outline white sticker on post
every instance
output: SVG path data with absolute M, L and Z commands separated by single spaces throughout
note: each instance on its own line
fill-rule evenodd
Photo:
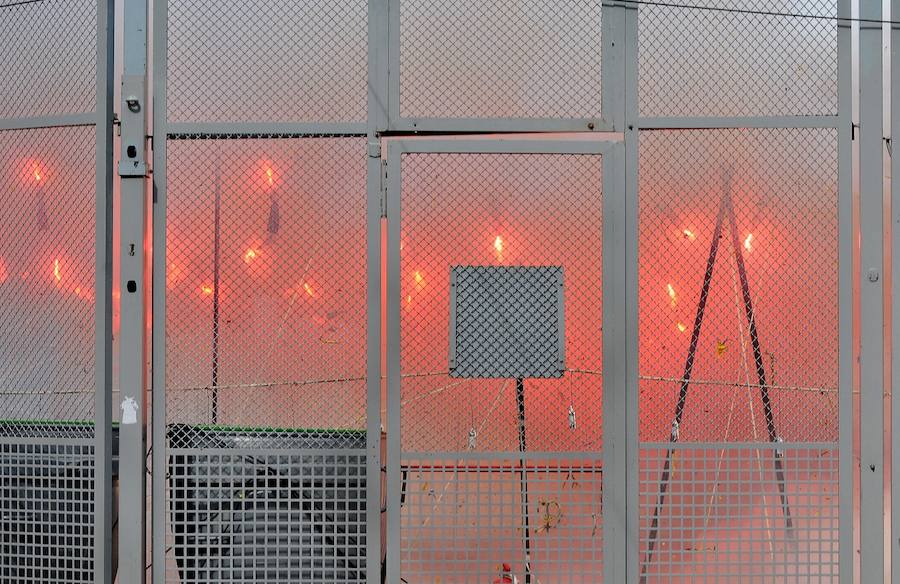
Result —
M 136 401 L 133 397 L 126 397 L 121 404 L 122 414 L 121 424 L 125 425 L 136 424 L 137 422 L 137 417 L 138 405 Z

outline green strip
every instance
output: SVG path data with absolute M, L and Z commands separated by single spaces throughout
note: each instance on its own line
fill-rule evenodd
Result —
M 184 425 L 188 427 L 206 431 L 247 433 L 251 432 L 256 433 L 306 433 L 329 434 L 345 434 L 362 436 L 366 434 L 365 430 L 337 428 L 293 428 L 261 427 L 247 427 L 223 425 L 219 425 L 199 424 L 200 425 Z

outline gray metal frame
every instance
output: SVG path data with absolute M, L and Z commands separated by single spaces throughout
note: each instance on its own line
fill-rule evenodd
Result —
M 115 20 L 115 0 L 97 0 L 97 47 L 96 161 L 97 199 L 96 227 L 95 326 L 96 341 L 95 434 L 95 527 L 94 534 L 95 556 L 95 581 L 99 584 L 111 581 L 113 577 L 113 559 L 112 554 L 114 492 L 112 480 L 112 358 L 113 200 L 113 159 L 114 43 L 113 24 Z
M 884 240 L 883 145 L 882 24 L 873 22 L 860 22 L 859 42 L 860 74 L 859 82 L 860 128 L 859 136 L 860 176 L 859 222 L 860 246 L 859 258 L 860 346 L 859 368 L 860 380 L 860 433 L 860 575 L 863 582 L 881 581 L 885 578 L 884 569 L 884 390 Z M 883 14 L 881 0 L 860 0 L 859 18 L 880 20 Z
M 120 342 L 120 402 L 122 409 L 137 403 L 136 423 L 123 423 L 120 428 L 121 477 L 119 523 L 120 577 L 123 581 L 141 583 L 146 579 L 146 478 L 147 380 L 147 345 L 146 330 L 148 314 L 146 281 L 147 201 L 147 42 L 148 4 L 146 0 L 126 0 L 124 7 L 124 53 L 122 87 L 122 133 L 119 172 L 121 187 L 120 309 L 121 313 Z
M 94 466 L 93 489 L 94 520 L 93 540 L 94 580 L 97 584 L 111 582 L 113 578 L 113 504 L 114 498 L 112 460 L 112 328 L 113 156 L 114 33 L 115 0 L 96 0 L 96 41 L 95 108 L 92 112 L 0 119 L 0 132 L 93 125 L 95 141 L 95 256 L 94 357 L 95 361 L 93 449 Z M 58 445 L 61 440 L 50 438 L 26 438 L 28 445 Z M 75 439 L 72 444 L 86 444 Z
M 622 131 L 622 118 L 620 114 L 621 92 L 614 89 L 601 91 L 601 117 L 560 119 L 542 118 L 432 118 L 401 117 L 400 104 L 400 0 L 383 0 L 387 3 L 388 13 L 389 41 L 387 77 L 388 85 L 387 101 L 379 103 L 379 107 L 387 106 L 388 118 L 387 129 L 400 132 L 616 132 Z M 601 68 L 603 72 L 603 87 L 612 88 L 620 87 L 620 76 L 624 44 L 619 42 L 621 29 L 618 11 L 624 4 L 613 0 L 603 0 Z
M 388 139 L 385 215 L 387 219 L 387 435 L 387 527 L 387 582 L 401 582 L 400 560 L 401 454 L 400 394 L 401 372 L 400 358 L 401 326 L 400 258 L 402 155 L 412 153 L 443 154 L 459 153 L 506 154 L 576 154 L 599 155 L 603 166 L 603 279 L 611 284 L 603 289 L 603 412 L 612 414 L 603 423 L 603 536 L 604 581 L 620 581 L 624 568 L 620 562 L 625 550 L 625 541 L 621 535 L 625 528 L 624 512 L 627 495 L 621 470 L 624 462 L 619 421 L 625 390 L 621 336 L 627 321 L 623 283 L 627 274 L 624 264 L 626 233 L 621 220 L 625 214 L 625 190 L 620 170 L 624 159 L 621 134 L 574 136 L 569 139 L 523 138 L 512 135 L 486 138 L 446 139 Z M 519 454 L 523 459 L 569 456 L 564 451 Z M 449 455 L 441 452 L 415 452 L 417 459 L 445 460 Z M 510 456 L 506 452 L 479 452 L 480 459 L 499 459 Z
M 638 436 L 639 413 L 638 360 L 638 215 L 639 139 L 641 130 L 673 130 L 759 128 L 834 128 L 838 133 L 839 293 L 839 438 L 837 445 L 840 453 L 839 551 L 840 582 L 853 582 L 854 538 L 853 379 L 854 367 L 853 314 L 856 301 L 853 282 L 857 276 L 866 281 L 866 251 L 859 272 L 854 271 L 853 258 L 852 137 L 851 0 L 837 0 L 838 30 L 838 111 L 836 115 L 822 116 L 653 117 L 640 115 L 638 88 L 638 19 L 640 3 L 625 3 L 624 29 L 625 193 L 625 313 L 624 354 L 626 396 L 624 428 L 627 475 L 625 511 L 626 548 L 623 561 L 624 581 L 633 584 L 640 582 L 639 452 L 642 446 L 655 447 L 653 443 L 640 442 Z M 877 472 L 871 470 L 871 499 L 862 506 L 870 508 L 867 527 L 864 511 L 862 524 L 872 532 L 863 538 L 862 549 L 874 549 L 873 557 L 865 560 L 862 582 L 879 581 L 884 557 L 878 552 L 883 546 L 882 516 L 876 508 L 883 510 L 883 478 L 880 451 L 871 450 L 871 460 L 878 460 Z M 863 96 L 860 107 L 876 125 L 881 123 L 881 23 L 860 23 L 860 27 L 878 31 L 869 35 L 868 47 L 861 50 L 860 59 L 869 69 L 860 80 Z M 863 343 L 871 342 L 869 378 L 877 381 L 882 371 L 880 330 L 882 298 L 877 290 L 863 291 L 863 322 L 869 323 L 862 331 Z M 871 217 L 861 223 L 864 248 L 881 246 L 881 193 L 871 199 Z M 882 401 L 871 401 L 863 432 L 863 445 L 882 442 Z M 861 175 L 881 184 L 880 151 L 871 155 L 867 167 L 866 154 L 862 155 Z M 879 0 L 861 0 L 860 18 L 881 19 Z M 870 390 L 870 400 L 881 400 L 883 384 L 875 383 Z M 880 250 L 868 249 L 872 265 L 880 263 Z M 869 153 L 880 147 L 881 135 L 869 142 Z M 740 443 L 719 444 L 715 447 L 740 448 Z M 882 278 L 876 277 L 878 283 L 871 286 L 880 290 Z M 668 442 L 655 445 L 661 448 L 672 447 Z M 867 378 L 863 372 L 863 395 Z M 805 448 L 800 443 L 786 447 Z M 862 186 L 863 200 L 868 187 Z
M 380 481 L 383 471 L 381 405 L 382 393 L 381 348 L 381 215 L 383 172 L 379 132 L 387 128 L 387 0 L 369 0 L 368 39 L 368 118 L 365 123 L 349 122 L 168 122 L 167 110 L 168 0 L 153 2 L 153 81 L 152 94 L 153 116 L 153 185 L 152 230 L 154 244 L 152 258 L 152 348 L 151 352 L 152 422 L 151 531 L 153 535 L 150 560 L 152 583 L 166 583 L 167 526 L 166 377 L 166 274 L 167 142 L 169 138 L 256 138 L 265 137 L 278 138 L 316 136 L 368 137 L 367 184 L 367 367 L 367 455 L 366 532 L 367 578 L 368 584 L 380 584 L 382 542 L 380 526 L 383 515 Z M 291 451 L 279 450 L 274 454 L 283 454 Z
M 893 398 L 894 393 L 900 385 L 900 345 L 897 341 L 900 336 L 900 311 L 895 307 L 900 306 L 900 290 L 897 285 L 900 266 L 900 182 L 892 177 L 900 176 L 900 157 L 893 157 L 894 138 L 900 135 L 900 24 L 891 24 L 890 38 L 891 54 L 890 82 L 891 86 L 890 117 L 891 121 L 890 134 L 891 207 L 891 271 L 892 275 L 890 305 L 892 309 L 892 316 L 890 326 L 892 343 L 890 388 L 892 392 L 891 409 L 891 473 L 891 532 L 893 536 L 888 550 L 891 556 L 891 584 L 900 584 L 900 566 L 892 559 L 900 556 L 900 511 L 896 503 L 900 498 L 900 480 L 896 480 L 900 466 L 900 404 L 900 400 Z M 900 12 L 900 0 L 892 0 L 891 9 L 892 20 L 897 20 L 897 16 Z

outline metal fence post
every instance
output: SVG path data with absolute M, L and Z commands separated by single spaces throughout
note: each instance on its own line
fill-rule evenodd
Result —
M 891 431 L 891 498 L 892 502 L 891 521 L 891 540 L 889 550 L 891 557 L 891 583 L 896 584 L 900 583 L 900 525 L 900 510 L 896 504 L 900 499 L 900 440 L 900 400 L 896 399 L 897 388 L 900 388 L 900 337 L 900 289 L 898 277 L 900 273 L 900 181 L 894 178 L 900 175 L 900 162 L 893 156 L 894 138 L 900 134 L 900 72 L 900 25 L 893 23 L 891 27 L 891 69 L 890 73 L 891 95 L 890 112 L 891 126 L 890 130 L 891 146 L 890 152 L 891 186 L 891 240 L 892 280 L 890 304 L 892 308 L 891 335 L 892 343 L 890 387 L 892 392 Z M 892 0 L 891 9 L 891 20 L 896 22 L 900 13 L 900 0 Z M 899 553 L 895 562 L 894 553 Z
M 861 250 L 860 255 L 860 405 L 861 432 L 860 507 L 861 543 L 860 554 L 861 578 L 863 582 L 878 582 L 884 579 L 884 408 L 884 297 L 883 274 L 884 269 L 883 208 L 882 25 L 882 4 L 880 0 L 861 0 L 859 10 L 860 22 L 860 207 L 859 213 Z
M 113 150 L 114 0 L 97 0 L 97 31 L 96 186 L 97 199 L 95 249 L 96 277 L 96 311 L 95 334 L 96 338 L 95 415 L 95 476 L 94 577 L 97 584 L 112 581 L 112 510 L 114 498 L 112 484 L 112 333 L 112 261 L 113 217 L 112 213 L 113 173 Z
M 146 490 L 145 486 L 146 372 L 146 326 L 147 320 L 146 285 L 147 186 L 146 141 L 147 0 L 126 0 L 124 6 L 124 50 L 122 90 L 122 147 L 119 174 L 121 178 L 121 282 L 120 376 L 121 396 L 120 462 L 119 565 L 120 581 L 124 584 L 142 584 L 145 580 Z

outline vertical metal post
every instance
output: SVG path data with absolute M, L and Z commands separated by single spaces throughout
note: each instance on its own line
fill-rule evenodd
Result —
M 892 276 L 890 304 L 891 308 L 891 389 L 892 393 L 891 430 L 891 540 L 889 549 L 891 556 L 891 583 L 900 584 L 900 504 L 900 422 L 900 400 L 897 395 L 900 391 L 900 178 L 900 156 L 893 155 L 900 132 L 900 25 L 892 23 L 890 32 L 891 60 L 890 80 L 891 86 L 891 123 L 890 134 L 892 147 L 890 163 L 891 167 L 891 272 Z M 891 9 L 891 20 L 896 22 L 900 13 L 900 0 L 892 0 Z
M 839 571 L 841 584 L 849 584 L 853 581 L 854 561 L 854 481 L 855 469 L 853 453 L 853 380 L 854 356 L 853 328 L 854 310 L 854 284 L 853 249 L 852 144 L 851 134 L 852 114 L 852 100 L 851 26 L 849 20 L 838 20 L 838 58 L 839 96 L 838 155 L 839 263 L 839 436 L 840 460 L 839 481 Z M 850 0 L 838 0 L 838 16 L 845 19 L 851 16 Z
M 145 577 L 145 511 L 146 348 L 147 309 L 145 280 L 147 240 L 146 147 L 147 0 L 124 0 L 124 58 L 123 62 L 121 156 L 119 171 L 121 179 L 121 290 L 120 365 L 121 407 L 120 446 L 119 579 L 124 584 L 143 584 Z
M 604 582 L 625 582 L 626 529 L 626 449 L 626 369 L 624 365 L 627 359 L 626 337 L 625 222 L 624 154 L 621 146 L 617 146 L 611 153 L 604 156 L 603 185 L 603 247 L 602 266 L 603 298 L 602 308 L 603 364 L 603 425 L 603 469 L 602 484 Z
M 520 462 L 520 490 L 521 510 L 523 526 L 523 533 L 525 572 L 525 583 L 530 584 L 532 580 L 531 571 L 531 537 L 529 521 L 529 506 L 527 476 L 527 460 L 525 456 L 527 451 L 526 434 L 526 418 L 524 384 L 524 378 L 515 378 L 516 394 L 519 450 L 522 455 Z
M 167 22 L 168 1 L 155 1 L 153 5 L 153 27 L 154 31 L 153 54 L 153 218 L 152 299 L 152 448 L 152 489 L 151 498 L 152 518 L 151 523 L 152 543 L 151 570 L 153 584 L 165 584 L 166 526 L 166 308 L 166 160 L 167 132 L 166 128 L 167 110 L 166 80 L 167 72 Z
M 383 539 L 383 528 L 387 527 L 388 513 L 382 478 L 388 475 L 381 470 L 384 466 L 382 440 L 383 422 L 381 418 L 382 394 L 382 237 L 383 197 L 385 186 L 380 132 L 387 128 L 388 102 L 387 67 L 388 37 L 388 0 L 368 0 L 368 34 L 367 169 L 367 434 L 367 584 L 381 584 L 386 559 L 382 557 Z
M 386 307 L 387 359 L 387 479 L 388 492 L 387 567 L 387 583 L 401 582 L 399 552 L 400 548 L 401 454 L 400 343 L 401 339 L 400 320 L 400 247 L 401 215 L 400 177 L 401 167 L 399 143 L 389 145 L 386 202 L 388 234 L 387 245 Z
M 625 542 L 626 550 L 623 569 L 626 583 L 637 583 L 640 577 L 639 536 L 640 515 L 639 500 L 639 408 L 638 275 L 638 202 L 639 192 L 638 69 L 638 5 L 626 2 L 624 9 L 625 13 L 625 26 L 624 55 L 625 61 L 624 102 L 625 118 L 624 124 L 625 160 L 624 218 L 625 262 L 624 271 L 625 283 L 624 298 L 625 314 L 624 360 L 625 368 L 625 408 L 623 414 L 625 422 L 626 495 L 625 500 Z
M 882 30 L 882 0 L 860 0 L 860 59 L 860 294 L 860 418 L 865 421 L 860 430 L 861 457 L 860 502 L 861 547 L 860 552 L 861 578 L 863 582 L 880 582 L 884 581 L 884 394 L 884 292 L 883 283 L 884 261 L 883 137 Z
M 113 217 L 112 213 L 113 171 L 112 167 L 113 153 L 114 0 L 98 0 L 97 9 L 96 164 L 95 299 L 95 439 L 94 458 L 95 462 L 94 580 L 97 584 L 104 584 L 112 580 L 112 522 L 113 510 L 111 421 L 112 417 L 112 265 Z

